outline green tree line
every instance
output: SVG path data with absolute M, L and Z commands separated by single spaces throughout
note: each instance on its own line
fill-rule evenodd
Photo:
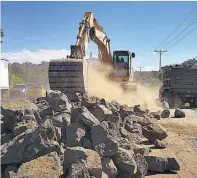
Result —
M 44 86 L 44 87 L 48 87 L 48 62 L 43 62 L 40 64 L 33 64 L 29 62 L 23 63 L 22 64 L 18 63 L 14 62 L 16 63 L 10 63 L 9 66 L 9 73 L 10 85 L 12 88 L 15 84 L 30 83 L 40 84 Z
M 10 84 L 12 86 L 16 84 L 25 83 L 32 83 L 41 84 L 46 87 L 48 87 L 48 67 L 49 63 L 47 62 L 43 62 L 40 64 L 35 64 L 28 62 L 20 64 L 15 62 L 16 63 L 11 63 L 9 64 Z M 158 72 L 156 71 L 148 72 L 142 71 L 142 73 L 141 73 L 138 71 L 137 70 L 134 74 L 136 80 L 139 81 L 139 80 L 148 81 L 148 84 L 152 86 L 158 86 L 160 82 L 158 78 Z

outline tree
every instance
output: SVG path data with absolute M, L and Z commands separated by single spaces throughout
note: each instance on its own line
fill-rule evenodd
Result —
M 11 74 L 10 77 L 10 86 L 12 87 L 16 84 L 24 84 L 24 79 L 23 81 L 20 77 L 13 74 Z
M 2 38 L 3 36 L 4 38 L 4 33 L 2 28 L 1 30 L 1 43 L 3 43 Z
M 23 66 L 20 64 L 15 62 L 9 65 L 9 71 L 10 73 L 16 75 L 14 76 L 19 76 L 20 78 L 24 80 L 25 78 L 25 74 Z

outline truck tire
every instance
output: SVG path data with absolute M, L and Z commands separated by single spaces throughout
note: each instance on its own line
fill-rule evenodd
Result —
M 163 95 L 163 97 L 164 101 L 168 103 L 169 107 L 169 108 L 173 107 L 173 100 L 172 93 L 170 92 L 165 92 Z
M 197 109 L 197 95 L 195 98 L 195 106 Z
M 169 104 L 169 108 L 178 108 L 180 106 L 181 102 L 181 98 L 178 94 L 171 92 L 167 92 L 163 94 L 164 101 L 165 101 Z
M 193 99 L 195 100 L 191 103 L 190 102 L 190 107 L 193 108 L 197 108 L 197 96 Z
M 181 98 L 178 94 L 174 93 L 173 94 L 173 107 L 175 108 L 179 108 L 181 103 Z

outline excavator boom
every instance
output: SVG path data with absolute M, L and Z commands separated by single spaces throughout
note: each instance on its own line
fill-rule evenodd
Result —
M 71 45 L 70 47 L 71 51 L 71 55 L 67 57 L 69 58 L 76 59 L 82 59 L 85 57 L 88 47 L 90 40 L 94 42 L 97 45 L 101 61 L 105 63 L 112 63 L 112 58 L 110 50 L 110 40 L 107 36 L 103 29 L 94 17 L 93 13 L 91 12 L 85 12 L 85 13 L 84 17 L 82 21 L 79 25 L 79 31 L 77 36 L 77 40 L 75 45 Z

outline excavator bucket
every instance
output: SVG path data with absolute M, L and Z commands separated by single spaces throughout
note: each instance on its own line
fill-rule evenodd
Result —
M 86 83 L 87 63 L 85 60 L 77 59 L 62 59 L 58 60 L 51 60 L 49 64 L 48 73 L 50 89 L 53 90 L 58 90 L 68 95 L 71 94 L 78 92 L 82 94 L 86 92 L 86 88 L 85 85 Z

